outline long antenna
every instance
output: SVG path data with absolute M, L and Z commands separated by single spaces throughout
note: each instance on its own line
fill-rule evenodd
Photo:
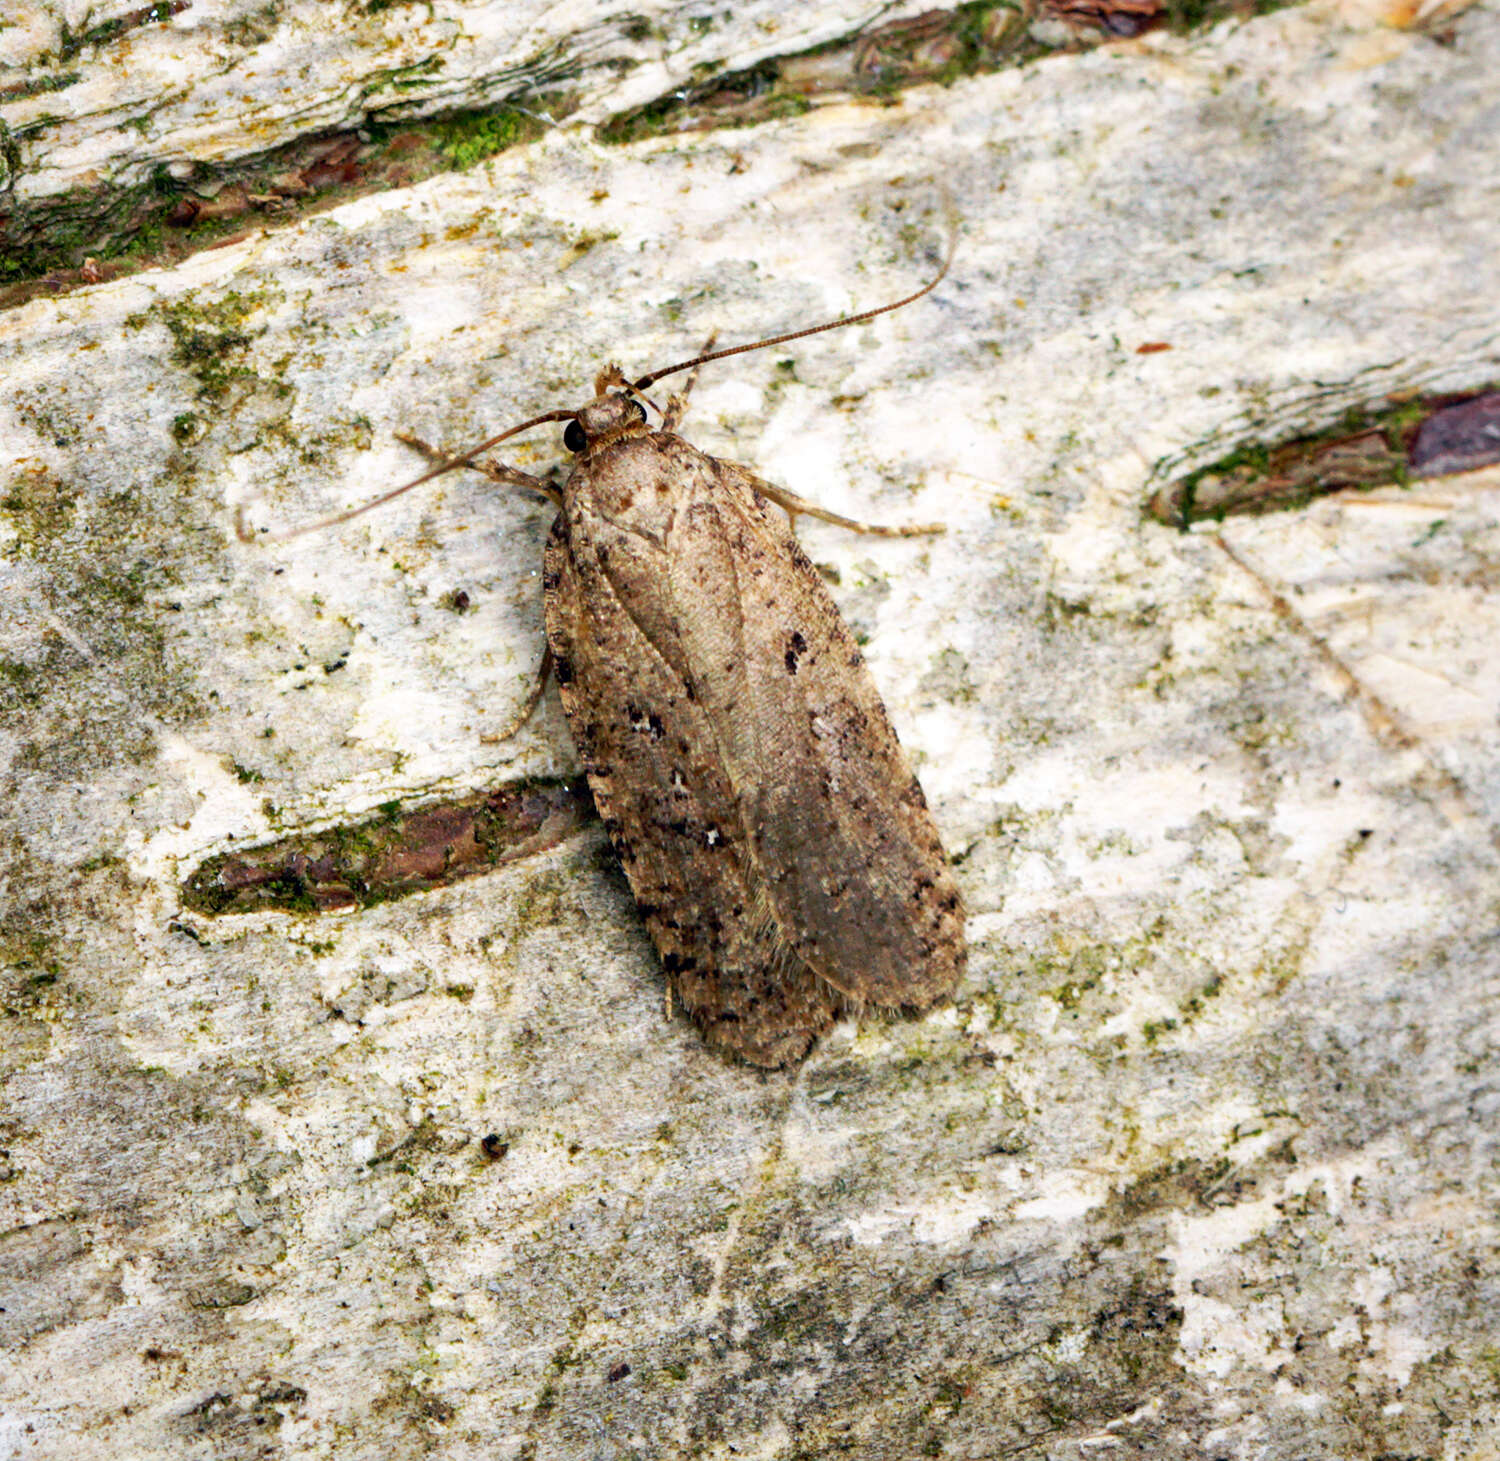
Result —
M 445 473 L 470 464 L 474 458 L 512 436 L 537 425 L 551 421 L 575 419 L 578 411 L 559 409 L 536 416 L 481 443 L 462 454 L 446 459 L 423 474 L 359 505 L 297 527 L 262 536 L 268 541 L 283 541 L 343 523 L 385 504 L 397 497 Z M 256 534 L 250 529 L 242 506 L 236 514 L 236 535 L 243 542 L 257 541 Z
M 925 296 L 937 287 L 948 274 L 956 252 L 958 235 L 956 227 L 951 234 L 946 256 L 938 274 L 922 288 L 900 300 L 841 319 L 750 343 L 704 354 L 669 366 L 638 378 L 630 386 L 631 391 L 641 391 L 663 377 L 712 361 L 784 343 L 823 332 L 854 325 L 902 308 Z
M 857 324 L 905 307 L 932 292 L 948 274 L 957 250 L 958 232 L 956 221 L 951 230 L 947 254 L 937 275 L 923 287 L 902 299 L 827 323 L 704 354 L 644 375 L 631 383 L 620 382 L 631 392 L 638 393 L 667 376 L 705 363 Z M 477 456 L 515 435 L 546 422 L 577 419 L 578 409 L 557 409 L 534 417 L 436 465 L 424 473 L 357 506 L 290 529 L 258 536 L 264 541 L 284 541 L 346 522 L 386 503 L 446 473 L 471 464 Z M 236 536 L 245 543 L 257 541 L 243 505 L 236 512 Z

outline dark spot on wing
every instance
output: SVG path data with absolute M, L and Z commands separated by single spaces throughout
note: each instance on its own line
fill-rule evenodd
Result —
M 648 735 L 653 742 L 659 741 L 666 735 L 663 723 L 658 713 L 645 711 L 632 703 L 625 707 L 625 714 L 632 729 L 637 733 Z

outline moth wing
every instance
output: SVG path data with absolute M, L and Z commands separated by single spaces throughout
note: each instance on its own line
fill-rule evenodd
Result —
M 672 522 L 669 559 L 680 649 L 739 801 L 745 831 L 778 920 L 789 941 L 811 968 L 854 999 L 890 1006 L 925 1007 L 951 992 L 965 964 L 962 905 L 931 815 L 851 631 L 783 515 L 755 491 L 753 475 L 732 464 L 716 461 Z
M 763 1067 L 777 1067 L 799 1058 L 843 1011 L 845 1001 L 798 957 L 770 916 L 740 822 L 735 795 L 719 762 L 705 712 L 621 604 L 585 524 L 570 525 L 559 515 L 546 548 L 544 574 L 547 632 L 564 709 L 598 808 L 674 989 L 710 1043 Z

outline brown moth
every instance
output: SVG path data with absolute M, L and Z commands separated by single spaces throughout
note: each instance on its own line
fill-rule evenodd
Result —
M 949 265 L 924 288 L 892 304 L 810 329 L 698 357 L 630 381 L 613 364 L 598 374 L 593 399 L 577 409 L 548 412 L 456 457 L 404 436 L 440 464 L 377 502 L 457 466 L 472 465 L 500 483 L 540 490 L 559 506 L 544 555 L 544 603 L 548 652 L 572 735 L 597 806 L 677 997 L 714 1047 L 769 1069 L 798 1060 L 841 1014 L 867 1005 L 922 1010 L 951 993 L 966 964 L 962 904 L 931 815 L 852 634 L 791 528 L 801 512 L 860 528 L 762 480 L 743 466 L 705 455 L 675 433 L 685 400 L 671 397 L 659 430 L 650 429 L 641 393 L 660 377 L 736 353 L 851 324 L 909 304 L 937 286 Z M 569 421 L 563 438 L 575 461 L 562 488 L 477 456 L 512 434 L 551 419 Z

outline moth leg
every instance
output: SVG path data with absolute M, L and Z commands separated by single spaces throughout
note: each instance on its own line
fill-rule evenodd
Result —
M 485 744 L 495 744 L 509 739 L 521 729 L 535 711 L 541 700 L 553 665 L 550 646 L 545 649 L 535 677 L 533 686 L 519 710 L 502 730 L 481 736 L 481 742 Z
M 481 473 L 501 486 L 532 490 L 546 497 L 556 505 L 561 506 L 561 494 L 547 481 L 492 459 L 467 461 L 464 465 Z M 397 431 L 395 436 L 436 464 L 457 463 L 458 455 L 432 445 L 413 434 Z
M 790 491 L 751 474 L 747 475 L 755 491 L 783 508 L 795 524 L 796 515 L 803 514 L 865 534 L 893 537 L 903 537 L 946 533 L 946 524 L 915 524 L 891 526 L 863 523 L 826 510 Z
M 680 425 L 686 410 L 689 396 L 697 380 L 699 367 L 695 365 L 688 374 L 680 391 L 670 396 L 663 417 L 661 431 L 675 433 Z M 706 354 L 712 351 L 717 338 L 716 333 L 710 335 L 699 354 Z

